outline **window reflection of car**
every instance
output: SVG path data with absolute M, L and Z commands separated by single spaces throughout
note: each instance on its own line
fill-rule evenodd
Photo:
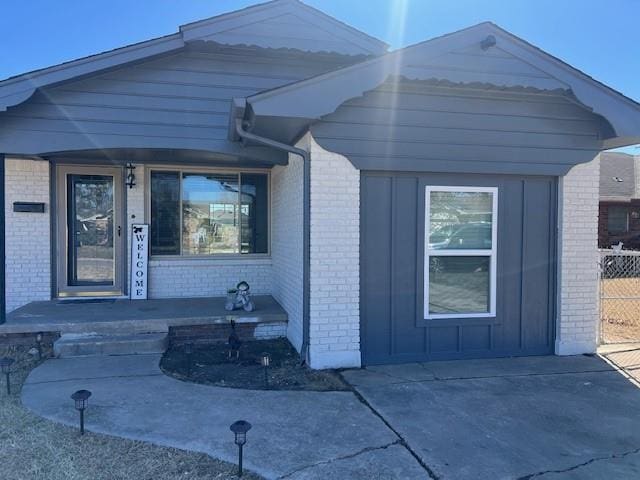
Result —
M 487 249 L 491 248 L 492 232 L 492 226 L 490 222 L 473 222 L 460 225 L 448 225 L 442 227 L 431 234 L 429 240 L 429 248 L 434 249 Z

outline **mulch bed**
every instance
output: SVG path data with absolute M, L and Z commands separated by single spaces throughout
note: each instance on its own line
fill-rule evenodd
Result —
M 216 386 L 258 390 L 296 390 L 319 391 L 348 391 L 348 387 L 336 371 L 328 370 L 313 370 L 301 365 L 300 356 L 286 339 L 246 341 L 242 343 L 238 360 L 234 355 L 229 359 L 229 347 L 225 344 L 200 345 L 194 344 L 190 356 L 186 352 L 187 345 L 172 346 L 164 355 L 160 365 L 165 374 L 181 380 Z M 265 370 L 261 365 L 261 356 L 266 352 L 271 356 L 270 365 L 267 371 L 268 380 L 265 384 Z

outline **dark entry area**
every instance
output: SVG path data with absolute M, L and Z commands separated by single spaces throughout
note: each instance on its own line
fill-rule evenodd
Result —
M 363 172 L 361 178 L 361 345 L 364 365 L 428 360 L 512 356 L 553 354 L 554 333 L 557 184 L 555 177 L 501 175 L 421 174 L 378 172 Z M 429 259 L 425 276 L 425 253 Z M 492 194 L 496 199 L 492 212 Z M 425 298 L 430 299 L 425 310 Z

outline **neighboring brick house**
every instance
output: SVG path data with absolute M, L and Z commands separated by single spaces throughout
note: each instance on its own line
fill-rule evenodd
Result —
M 148 298 L 221 296 L 239 280 L 246 280 L 255 294 L 271 295 L 287 313 L 288 325 L 262 329 L 265 335 L 285 334 L 314 369 L 427 360 L 594 352 L 597 341 L 597 222 L 600 151 L 640 142 L 640 105 L 489 22 L 393 52 L 384 43 L 296 0 L 277 0 L 183 26 L 175 34 L 0 81 L 0 154 L 4 231 L 0 315 L 35 301 L 94 297 L 125 298 L 132 292 L 129 244 L 134 223 L 150 225 Z
M 605 152 L 600 155 L 600 193 L 598 239 L 599 248 L 609 248 L 613 245 L 623 244 L 624 249 L 640 250 L 640 155 L 634 155 L 623 153 Z

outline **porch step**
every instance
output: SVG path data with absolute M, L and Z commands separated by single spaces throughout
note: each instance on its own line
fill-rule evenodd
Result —
M 54 344 L 54 356 L 63 358 L 85 356 L 118 355 L 164 353 L 168 344 L 168 336 L 166 332 L 156 333 L 114 334 L 109 335 L 95 334 L 63 334 Z

